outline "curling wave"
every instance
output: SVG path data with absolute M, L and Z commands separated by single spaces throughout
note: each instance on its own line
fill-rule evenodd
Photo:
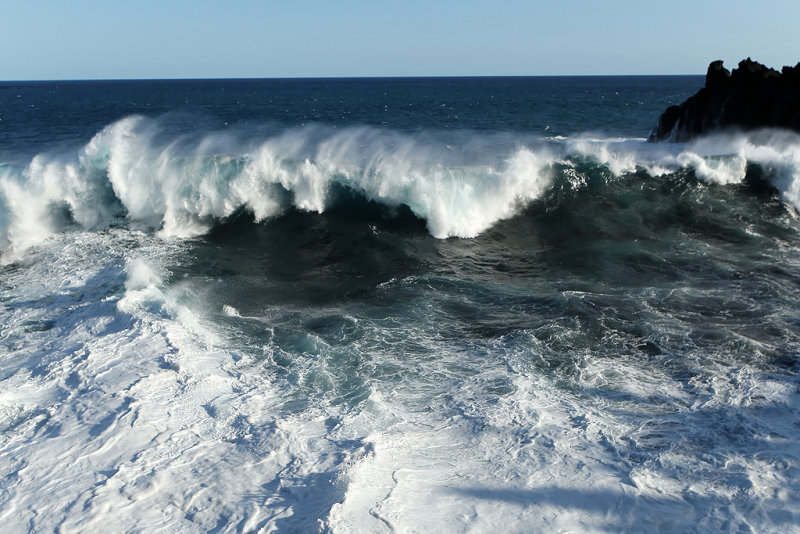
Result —
M 217 222 L 244 208 L 260 222 L 291 208 L 322 213 L 331 205 L 331 187 L 344 187 L 372 201 L 392 207 L 404 205 L 425 222 L 432 237 L 474 237 L 500 220 L 510 218 L 545 192 L 559 173 L 577 186 L 586 180 L 586 163 L 611 178 L 639 171 L 655 178 L 681 170 L 690 170 L 697 179 L 718 184 L 741 183 L 746 177 L 749 163 L 758 165 L 789 205 L 800 208 L 800 135 L 779 131 L 707 137 L 686 145 L 650 146 L 642 139 L 599 139 L 586 137 L 538 139 L 504 138 L 466 134 L 452 139 L 425 133 L 415 136 L 366 128 L 335 129 L 316 126 L 285 129 L 257 141 L 217 132 L 195 137 L 169 135 L 159 120 L 132 115 L 107 126 L 76 154 L 68 157 L 47 153 L 36 155 L 25 168 L 0 165 L 0 247 L 5 262 L 11 261 L 25 250 L 73 223 L 91 231 L 122 223 L 158 231 L 161 236 L 189 237 L 205 233 Z

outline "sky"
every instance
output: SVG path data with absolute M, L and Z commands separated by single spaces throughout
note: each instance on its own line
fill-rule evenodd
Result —
M 800 0 L 676 0 L 652 2 L 647 0 L 493 0 L 318 1 L 192 0 L 0 0 L 0 80 L 287 77 L 685 74 L 704 74 L 709 62 L 721 58 L 730 69 L 746 56 L 776 68 L 800 61 Z

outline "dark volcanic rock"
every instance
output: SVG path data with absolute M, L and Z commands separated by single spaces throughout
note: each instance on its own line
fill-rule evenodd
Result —
M 722 61 L 714 61 L 709 65 L 705 86 L 679 106 L 671 106 L 661 115 L 658 125 L 650 134 L 649 141 L 685 141 L 703 133 L 727 129 L 750 129 L 766 127 L 784 128 L 800 131 L 800 62 L 794 67 L 784 67 L 780 73 L 748 58 L 740 62 L 737 68 L 730 72 L 724 68 Z

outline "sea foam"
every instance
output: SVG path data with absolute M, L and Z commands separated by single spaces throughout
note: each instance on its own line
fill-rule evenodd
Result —
M 362 127 L 339 129 L 317 126 L 288 128 L 255 140 L 243 134 L 209 133 L 193 137 L 170 135 L 158 120 L 133 115 L 107 126 L 75 155 L 40 153 L 24 168 L 5 165 L 0 176 L 0 244 L 6 264 L 27 249 L 73 223 L 90 230 L 106 228 L 123 218 L 131 227 L 156 230 L 162 236 L 192 237 L 207 232 L 214 224 L 243 208 L 251 212 L 259 222 L 291 209 L 322 213 L 330 207 L 332 186 L 340 186 L 390 207 L 404 205 L 426 222 L 430 234 L 436 238 L 477 236 L 500 220 L 512 217 L 546 191 L 554 179 L 555 165 L 574 166 L 577 157 L 603 167 L 614 177 L 643 170 L 652 177 L 690 168 L 698 179 L 719 184 L 741 183 L 750 163 L 762 166 L 785 200 L 794 207 L 800 206 L 800 138 L 795 134 L 772 131 L 705 137 L 688 144 L 650 144 L 641 139 L 609 139 L 582 137 L 538 140 L 527 138 L 497 140 L 489 135 L 467 134 L 452 138 L 432 133 L 413 135 Z

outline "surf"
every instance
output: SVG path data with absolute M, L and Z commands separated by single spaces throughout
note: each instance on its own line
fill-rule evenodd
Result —
M 189 237 L 201 235 L 242 208 L 253 214 L 256 221 L 265 221 L 291 209 L 321 213 L 330 208 L 333 187 L 345 188 L 388 207 L 405 206 L 426 223 L 429 233 L 436 238 L 472 237 L 513 216 L 543 196 L 558 174 L 570 177 L 576 185 L 587 178 L 582 165 L 594 166 L 612 180 L 641 170 L 654 179 L 686 169 L 697 179 L 721 185 L 742 183 L 751 164 L 759 166 L 790 207 L 800 206 L 800 138 L 795 134 L 777 131 L 706 137 L 688 144 L 667 147 L 649 145 L 642 139 L 608 139 L 586 136 L 535 139 L 474 134 L 446 135 L 434 132 L 412 135 L 363 127 L 339 129 L 316 126 L 284 129 L 266 138 L 250 138 L 214 132 L 191 135 L 170 135 L 158 120 L 134 115 L 107 126 L 76 154 L 40 153 L 22 168 L 6 164 L 0 172 L 0 242 L 5 258 L 12 258 L 73 223 L 86 230 L 98 230 L 123 222 L 135 228 L 146 228 L 164 236 Z

